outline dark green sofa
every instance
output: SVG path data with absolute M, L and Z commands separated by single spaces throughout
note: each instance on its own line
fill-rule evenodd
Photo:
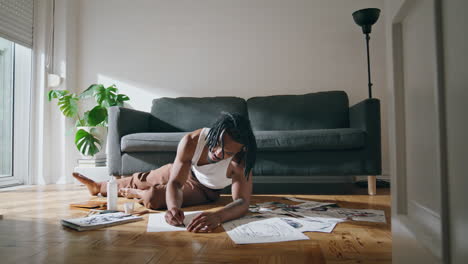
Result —
M 381 174 L 380 103 L 378 99 L 367 99 L 349 108 L 348 95 L 342 91 L 330 91 L 296 95 L 282 95 L 259 97 L 254 97 L 247 100 L 235 97 L 212 97 L 198 98 L 188 97 L 155 99 L 150 113 L 119 107 L 111 107 L 109 112 L 108 155 L 109 175 L 129 175 L 135 172 L 151 170 L 174 161 L 178 141 L 188 132 L 203 127 L 209 127 L 217 118 L 221 111 L 236 112 L 249 117 L 256 137 L 258 147 L 257 162 L 253 172 L 254 176 L 274 182 L 277 177 L 297 177 L 360 175 L 370 176 L 370 194 L 375 194 L 375 176 Z

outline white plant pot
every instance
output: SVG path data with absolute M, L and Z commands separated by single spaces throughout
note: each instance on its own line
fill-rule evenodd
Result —
M 98 126 L 96 127 L 79 126 L 81 127 L 77 127 L 77 131 L 81 129 L 82 129 L 90 133 L 91 129 L 95 128 L 94 129 L 92 134 L 97 137 L 100 141 L 101 145 L 100 151 L 93 156 L 87 156 L 83 154 L 80 151 L 80 155 L 85 159 L 98 158 L 104 158 L 106 157 L 107 149 L 107 131 L 108 133 L 107 127 Z

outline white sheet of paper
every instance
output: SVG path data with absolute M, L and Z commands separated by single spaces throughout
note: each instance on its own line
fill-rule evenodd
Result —
M 179 231 L 187 231 L 186 227 L 180 226 L 173 226 L 167 223 L 164 217 L 165 213 L 155 213 L 149 215 L 147 228 L 147 232 L 158 232 Z M 193 211 L 189 212 L 184 212 L 185 217 L 183 223 L 184 221 L 185 226 L 188 226 L 192 219 L 202 212 L 203 211 Z
M 249 216 L 224 223 L 223 227 L 232 240 L 237 244 L 242 244 L 265 243 L 299 240 L 307 240 L 310 238 L 303 234 L 280 219 L 278 218 L 270 218 L 264 219 L 263 215 L 258 216 Z
M 293 227 L 297 230 L 301 232 L 320 232 L 331 233 L 337 224 L 338 222 L 334 221 L 331 221 L 325 218 L 313 218 L 311 217 L 303 218 L 283 217 L 279 218 L 284 221 L 288 224 Z

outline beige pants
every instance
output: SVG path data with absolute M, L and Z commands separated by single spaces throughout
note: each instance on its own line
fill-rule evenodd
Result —
M 167 207 L 166 202 L 166 189 L 169 178 L 171 165 L 167 165 L 158 169 L 147 172 L 138 172 L 129 177 L 125 177 L 117 180 L 118 185 L 118 189 L 123 188 L 131 188 L 145 190 L 140 201 L 146 208 L 155 209 L 164 209 Z M 215 201 L 219 199 L 221 190 L 213 190 L 201 184 L 191 172 L 188 180 L 183 186 L 183 207 L 211 202 Z M 106 197 L 107 192 L 107 182 L 102 182 L 100 193 Z

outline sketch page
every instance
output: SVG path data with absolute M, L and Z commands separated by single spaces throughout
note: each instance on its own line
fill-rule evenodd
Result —
M 265 243 L 299 240 L 308 240 L 309 238 L 286 223 L 278 218 L 270 218 L 264 219 L 250 216 L 248 217 L 242 218 L 228 222 L 223 224 L 223 227 L 232 240 L 237 244 L 242 244 Z
M 320 232 L 331 233 L 337 224 L 337 222 L 335 221 L 330 221 L 325 218 L 301 218 L 285 217 L 279 218 L 284 221 L 288 224 L 293 227 L 297 230 L 301 232 Z
M 192 219 L 202 212 L 203 211 L 193 211 L 191 212 L 184 212 L 184 217 L 185 215 L 184 221 L 185 227 L 183 226 L 174 226 L 167 223 L 164 217 L 165 213 L 158 213 L 150 214 L 148 219 L 147 232 L 157 232 L 180 231 L 187 231 L 186 227 L 190 223 Z
M 362 221 L 377 222 L 386 223 L 385 214 L 386 213 L 382 210 L 364 209 L 357 209 L 337 208 L 333 208 L 326 211 L 328 212 L 336 214 L 351 220 L 358 221 Z

